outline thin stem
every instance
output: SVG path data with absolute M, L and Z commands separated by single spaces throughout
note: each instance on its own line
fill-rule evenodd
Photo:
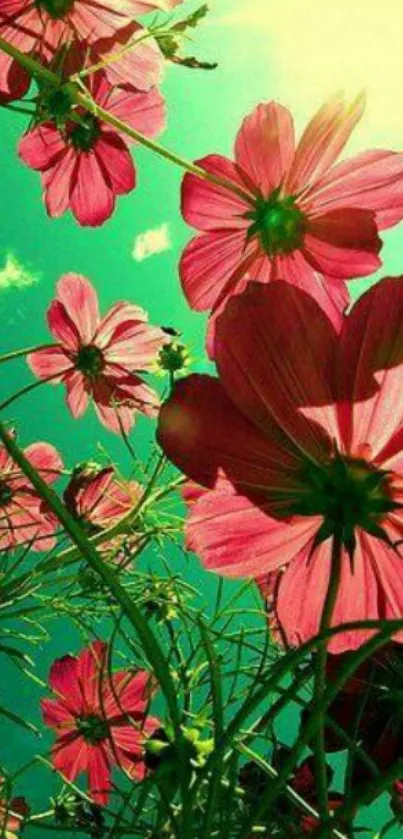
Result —
M 190 162 L 176 153 L 172 152 L 129 126 L 106 110 L 98 106 L 89 95 L 81 93 L 73 82 L 63 83 L 59 76 L 43 67 L 39 62 L 23 53 L 0 36 L 0 49 L 9 55 L 28 71 L 33 77 L 37 78 L 54 87 L 62 87 L 69 92 L 71 102 L 82 107 L 87 111 L 124 134 L 170 162 L 174 163 L 192 174 L 226 189 L 235 194 L 250 205 L 254 206 L 254 196 L 226 178 L 217 176 Z
M 323 704 L 323 699 L 326 688 L 326 673 L 328 640 L 325 640 L 319 644 L 315 659 L 314 705 L 320 712 L 319 722 L 314 741 L 314 752 L 316 771 L 316 785 L 319 811 L 324 822 L 328 821 L 328 790 L 325 736 L 326 713 Z M 342 544 L 338 535 L 334 535 L 333 540 L 329 583 L 321 619 L 319 633 L 325 632 L 330 626 L 336 602 L 340 579 L 341 566 Z
M 80 525 L 70 514 L 52 488 L 45 483 L 8 432 L 4 424 L 0 422 L 0 437 L 7 451 L 33 485 L 42 499 L 46 501 L 52 511 L 88 563 L 103 580 L 120 605 L 124 613 L 134 628 L 142 644 L 146 654 L 154 670 L 157 679 L 163 689 L 176 731 L 180 729 L 180 712 L 174 685 L 159 643 L 150 629 L 137 606 L 119 582 L 117 575 L 104 563 L 95 549 L 88 541 L 84 531 Z
M 8 407 L 15 401 L 25 394 L 30 392 L 46 382 L 50 380 L 48 379 L 44 380 L 37 380 L 31 383 L 18 391 L 6 400 L 0 403 L 0 411 Z M 54 376 L 50 378 L 55 378 Z
M 50 343 L 37 346 L 15 350 L 3 355 L 0 355 L 0 363 L 7 362 L 16 358 L 27 355 L 33 352 L 44 349 L 51 348 L 57 346 L 55 343 Z

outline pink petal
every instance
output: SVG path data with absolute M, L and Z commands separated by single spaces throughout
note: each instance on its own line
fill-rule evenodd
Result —
M 64 703 L 57 700 L 47 699 L 41 699 L 41 707 L 44 725 L 58 729 L 65 729 L 71 731 L 76 727 L 75 718 L 69 711 Z
M 116 417 L 117 410 L 123 418 L 125 407 L 132 413 L 135 411 L 143 413 L 147 416 L 154 418 L 158 412 L 159 402 L 157 394 L 136 375 L 130 375 L 125 378 L 109 379 L 100 379 L 95 382 L 93 388 L 93 397 L 97 407 L 102 410 L 104 406 L 111 409 Z
M 101 743 L 99 746 L 94 746 L 89 748 L 88 771 L 88 777 L 90 793 L 94 802 L 100 806 L 106 806 L 109 799 L 109 793 L 111 788 L 110 767 L 106 752 Z
M 157 358 L 159 350 L 167 341 L 167 336 L 160 328 L 151 326 L 143 322 L 128 322 L 115 332 L 108 347 L 104 352 L 105 361 L 110 365 L 116 366 L 126 372 L 152 370 Z
M 187 223 L 201 230 L 207 231 L 219 228 L 241 229 L 246 230 L 250 223 L 243 215 L 251 209 L 251 205 L 228 189 L 212 183 L 198 176 L 187 173 L 184 177 L 182 184 L 182 195 L 181 206 L 183 216 Z M 232 183 L 252 197 L 252 186 L 236 165 L 226 158 L 219 155 L 210 155 L 197 161 L 196 165 L 216 176 Z
M 224 230 L 205 233 L 192 239 L 186 247 L 182 255 L 179 268 L 182 287 L 187 300 L 192 309 L 199 311 L 209 310 L 231 293 L 236 292 L 237 286 L 256 257 L 257 251 L 256 246 L 251 242 L 247 248 L 244 230 Z
M 319 272 L 336 277 L 348 279 L 369 274 L 378 269 L 382 263 L 378 256 L 382 243 L 378 236 L 377 228 L 372 211 L 350 208 L 333 211 L 310 221 L 308 231 L 304 238 L 303 251 L 306 258 Z
M 128 86 L 124 88 L 112 87 L 105 106 L 108 111 L 112 113 L 114 117 L 120 120 L 136 131 L 151 137 L 157 136 L 165 127 L 166 119 L 164 99 L 158 89 L 154 88 L 147 92 L 134 91 Z M 127 135 L 122 132 L 122 136 L 127 140 Z
M 270 489 L 274 492 L 295 485 L 295 474 L 300 468 L 299 454 L 268 417 L 266 427 L 269 433 L 265 435 L 240 413 L 217 380 L 205 375 L 192 375 L 178 382 L 169 400 L 163 404 L 159 417 L 158 439 L 167 456 L 189 477 L 199 483 L 212 487 L 223 474 L 243 491 L 265 491 L 267 499 Z
M 399 431 L 403 420 L 403 392 L 401 388 L 403 356 L 403 278 L 387 278 L 372 287 L 355 305 L 346 321 L 342 336 L 340 355 L 340 371 L 344 418 L 348 429 L 345 444 L 353 454 L 364 442 L 371 448 L 371 459 L 376 459 L 394 434 Z
M 72 656 L 67 655 L 62 658 L 56 660 L 52 665 L 49 676 L 49 684 L 53 692 L 60 696 L 63 700 L 63 705 L 74 715 L 79 714 L 83 709 L 83 701 L 77 678 L 78 659 Z
M 85 345 L 91 343 L 99 324 L 100 319 L 97 294 L 94 288 L 87 278 L 81 275 L 73 273 L 62 275 L 57 284 L 57 299 L 64 307 L 66 313 L 76 328 L 80 338 L 80 343 Z
M 164 65 L 164 57 L 156 41 L 148 35 L 147 31 L 134 22 L 127 27 L 115 33 L 110 39 L 97 41 L 96 46 L 97 57 L 107 59 L 104 69 L 107 79 L 111 85 L 124 85 L 128 83 L 139 91 L 147 91 L 152 87 L 160 85 L 163 79 Z M 115 57 L 115 60 L 109 63 L 108 59 Z
M 403 588 L 399 583 L 401 572 L 401 559 L 390 547 L 366 534 L 359 531 L 352 569 L 350 560 L 345 552 L 343 556 L 341 580 L 332 622 L 333 627 L 349 622 L 368 620 L 382 620 L 401 617 L 403 606 Z M 282 575 L 278 589 L 276 607 L 279 622 L 290 644 L 300 645 L 317 634 L 328 586 L 330 566 L 330 539 L 319 547 L 309 560 L 307 551 L 303 551 Z M 329 649 L 333 654 L 356 649 L 375 633 L 371 630 L 351 630 L 335 635 L 329 645 Z
M 89 518 L 92 522 L 100 527 L 110 527 L 134 508 L 136 501 L 132 492 L 130 486 L 120 486 L 116 481 L 112 481 L 98 501 L 90 510 Z
M 75 169 L 78 158 L 77 151 L 73 148 L 66 148 L 65 152 L 48 169 L 42 173 L 42 182 L 44 190 L 44 197 L 46 209 L 50 217 L 54 218 L 58 218 L 66 212 L 70 205 L 70 196 L 71 186 L 75 178 Z
M 113 674 L 111 685 L 108 683 L 103 699 L 105 713 L 109 719 L 119 718 L 123 715 L 131 715 L 135 717 L 142 717 L 149 703 L 153 693 L 152 677 L 148 671 L 138 671 L 136 674 L 129 671 L 120 671 Z
M 81 152 L 78 160 L 75 180 L 72 185 L 70 201 L 71 209 L 77 220 L 83 226 L 89 226 L 93 227 L 101 225 L 111 216 L 115 205 L 115 197 L 111 182 L 95 152 L 96 146 L 89 152 Z
M 350 299 L 347 285 L 342 279 L 326 276 L 316 271 L 307 261 L 303 254 L 299 250 L 291 253 L 276 257 L 273 269 L 273 279 L 284 280 L 312 296 L 329 319 L 336 331 L 340 331 L 343 321 L 343 312 L 347 307 Z
M 116 195 L 128 193 L 135 188 L 136 182 L 135 168 L 129 151 L 125 143 L 116 133 L 110 132 L 103 132 L 97 143 L 97 154 L 98 160 L 103 166 L 110 182 L 113 191 Z
M 40 379 L 47 379 L 52 376 L 52 383 L 55 384 L 61 381 L 64 373 L 72 369 L 72 362 L 68 355 L 60 348 L 56 347 L 41 349 L 27 355 L 27 361 L 30 368 L 35 375 Z
M 105 349 L 113 339 L 116 333 L 119 335 L 122 329 L 124 329 L 128 323 L 136 323 L 147 321 L 147 316 L 143 309 L 130 303 L 122 302 L 118 302 L 109 310 L 102 320 L 97 331 L 96 340 L 96 345 L 101 349 Z
M 52 123 L 43 123 L 29 132 L 20 140 L 18 151 L 20 158 L 31 168 L 42 171 L 54 166 L 56 161 L 64 155 L 66 148 L 66 144 L 62 136 Z
M 292 561 L 311 542 L 322 521 L 317 517 L 304 517 L 289 519 L 276 519 L 271 517 L 269 504 L 265 506 L 262 498 L 259 503 L 254 503 L 254 499 L 236 494 L 229 486 L 207 492 L 192 505 L 186 527 L 188 546 L 199 555 L 205 569 L 230 577 L 260 576 Z
M 99 709 L 102 686 L 102 681 L 105 679 L 107 670 L 107 644 L 100 641 L 95 641 L 83 650 L 78 658 L 77 671 L 77 678 L 83 694 L 87 710 L 93 712 Z
M 267 285 L 250 283 L 242 296 L 233 297 L 218 320 L 216 329 L 215 356 L 223 386 L 240 411 L 256 425 L 269 433 L 274 420 L 306 457 L 322 458 L 332 440 L 339 441 L 339 434 L 334 394 L 332 390 L 333 364 L 337 342 L 337 334 L 327 317 L 311 297 L 288 283 L 272 282 Z M 308 422 L 301 412 L 307 406 L 316 423 Z
M 63 467 L 63 462 L 57 450 L 51 445 L 47 443 L 35 443 L 26 448 L 24 451 L 25 456 L 40 474 L 42 478 L 46 483 L 51 484 L 59 477 Z
M 78 33 L 81 39 L 92 42 L 102 38 L 112 37 L 118 29 L 128 24 L 134 15 L 139 13 L 143 4 L 132 0 L 119 0 L 118 4 L 101 0 L 82 0 L 75 3 L 70 13 L 71 24 Z
M 102 470 L 85 484 L 84 487 L 77 492 L 75 502 L 79 514 L 91 518 L 91 514 L 94 510 L 102 498 L 104 493 L 107 491 L 113 479 L 114 472 L 113 467 L 109 467 Z
M 376 212 L 376 221 L 380 230 L 389 227 L 401 220 L 403 213 L 403 154 L 382 150 L 375 150 L 361 153 L 350 160 L 342 162 L 317 183 L 311 193 L 307 194 L 305 200 L 311 215 L 320 214 L 337 208 L 358 207 Z
M 76 419 L 82 416 L 85 412 L 88 406 L 89 396 L 89 386 L 85 378 L 81 372 L 77 370 L 67 375 L 65 380 L 66 388 L 66 402 L 74 418 Z
M 72 737 L 69 733 L 63 737 L 57 740 L 52 749 L 52 760 L 54 768 L 62 774 L 68 781 L 74 781 L 79 774 L 87 769 L 89 758 L 89 752 L 90 748 L 82 737 Z
M 133 758 L 136 757 L 141 758 L 144 754 L 144 737 L 141 730 L 141 723 L 137 728 L 133 725 L 117 726 L 113 727 L 112 737 L 114 745 L 118 750 L 123 750 L 126 752 L 130 752 L 130 762 L 133 762 Z
M 49 328 L 54 338 L 61 343 L 64 348 L 74 353 L 80 348 L 80 336 L 77 328 L 73 321 L 69 316 L 64 306 L 59 300 L 55 299 L 52 302 L 48 310 L 47 317 Z
M 293 162 L 284 187 L 285 191 L 289 193 L 298 193 L 305 187 L 316 182 L 333 164 L 346 144 L 354 128 L 363 115 L 365 104 L 365 97 L 361 94 L 348 106 L 340 96 L 335 97 L 322 106 L 307 126 L 298 144 Z
M 235 149 L 236 162 L 248 173 L 254 183 L 258 186 L 264 197 L 268 197 L 271 192 L 279 186 L 291 163 L 294 153 L 294 129 L 292 116 L 287 109 L 273 101 L 268 103 L 262 103 L 248 116 L 244 120 L 236 138 Z
M 338 247 L 307 234 L 305 238 L 303 252 L 306 259 L 316 271 L 341 279 L 351 279 L 371 274 L 381 267 L 382 261 L 374 252 L 352 248 Z

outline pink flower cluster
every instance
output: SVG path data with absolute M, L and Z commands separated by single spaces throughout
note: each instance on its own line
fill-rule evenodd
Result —
M 207 178 L 188 173 L 183 181 L 182 208 L 185 220 L 200 232 L 186 247 L 180 263 L 182 286 L 191 308 L 210 312 L 208 348 L 217 365 L 218 377 L 194 375 L 180 381 L 159 414 L 159 440 L 166 454 L 191 480 L 183 493 L 189 509 L 186 528 L 188 547 L 199 555 L 205 568 L 227 576 L 256 578 L 270 606 L 269 621 L 278 639 L 296 646 L 317 635 L 334 567 L 334 549 L 339 546 L 341 568 L 331 625 L 403 617 L 403 578 L 401 569 L 403 460 L 403 387 L 403 278 L 385 279 L 373 288 L 346 314 L 349 297 L 346 280 L 372 273 L 381 266 L 379 232 L 403 219 L 403 153 L 381 150 L 365 152 L 350 160 L 335 163 L 364 109 L 362 96 L 348 106 L 337 96 L 319 109 L 296 144 L 290 111 L 274 102 L 259 105 L 242 123 L 235 142 L 234 161 L 215 154 L 198 161 Z M 328 647 L 335 652 L 357 648 L 374 632 L 354 629 L 333 636 Z
M 95 109 L 107 109 L 113 118 L 124 122 L 136 131 L 151 137 L 160 133 L 165 125 L 164 101 L 157 87 L 162 80 L 164 59 L 157 42 L 134 18 L 153 10 L 168 11 L 183 0 L 124 0 L 120 2 L 89 0 L 3 0 L 0 11 L 0 36 L 23 53 L 35 58 L 60 76 L 61 87 L 50 89 L 40 82 L 34 123 L 21 142 L 19 150 L 22 161 L 41 173 L 46 210 L 51 217 L 58 217 L 70 208 L 80 225 L 99 226 L 112 214 L 117 196 L 130 192 L 136 184 L 135 168 L 129 152 L 127 136 L 107 125 Z M 4 52 L 0 52 L 0 99 L 4 102 L 23 97 L 30 86 L 30 76 L 20 64 Z M 63 87 L 63 83 L 82 74 L 84 84 L 91 67 L 99 67 L 98 71 L 89 73 L 87 93 L 93 100 L 94 108 L 91 113 L 80 107 Z

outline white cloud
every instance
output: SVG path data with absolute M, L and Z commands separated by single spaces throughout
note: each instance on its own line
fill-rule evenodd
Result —
M 169 228 L 168 223 L 163 223 L 158 227 L 144 232 L 140 234 L 135 238 L 132 251 L 132 255 L 135 261 L 140 262 L 156 254 L 169 250 L 172 246 L 169 233 Z
M 0 292 L 12 289 L 22 289 L 34 285 L 39 279 L 39 275 L 34 273 L 21 263 L 13 253 L 9 252 L 6 256 L 4 266 L 0 271 Z

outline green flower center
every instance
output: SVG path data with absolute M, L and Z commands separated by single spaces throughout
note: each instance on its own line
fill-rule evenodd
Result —
M 357 527 L 377 537 L 387 541 L 387 536 L 381 525 L 385 515 L 396 509 L 398 505 L 393 499 L 389 474 L 372 466 L 362 459 L 343 456 L 337 453 L 328 464 L 319 465 L 309 462 L 302 468 L 300 478 L 304 491 L 290 506 L 290 513 L 311 516 L 323 516 L 323 522 L 316 540 L 316 544 L 331 536 L 337 535 L 342 541 L 347 550 L 352 552 L 355 544 L 354 534 Z
M 84 740 L 92 745 L 95 745 L 106 739 L 109 731 L 107 722 L 103 719 L 95 714 L 90 714 L 92 715 L 78 717 L 76 720 L 77 729 L 84 739 Z
M 82 372 L 85 376 L 95 378 L 101 373 L 104 368 L 105 364 L 102 352 L 96 347 L 92 345 L 88 345 L 82 347 L 77 354 L 75 362 L 75 367 Z
M 12 500 L 13 494 L 12 490 L 6 482 L 0 479 L 0 506 L 5 506 Z
M 280 189 L 275 189 L 267 199 L 258 198 L 254 209 L 244 216 L 252 221 L 247 234 L 248 240 L 257 236 L 265 252 L 270 256 L 292 252 L 302 246 L 306 225 L 305 217 L 297 205 L 293 196 L 280 197 Z
M 100 133 L 99 124 L 97 118 L 92 115 L 86 115 L 81 118 L 81 122 L 73 128 L 69 136 L 74 148 L 83 151 L 90 151 L 98 138 Z
M 52 18 L 56 20 L 64 18 L 71 10 L 74 4 L 74 0 L 36 0 L 36 4 L 37 8 L 45 10 Z

